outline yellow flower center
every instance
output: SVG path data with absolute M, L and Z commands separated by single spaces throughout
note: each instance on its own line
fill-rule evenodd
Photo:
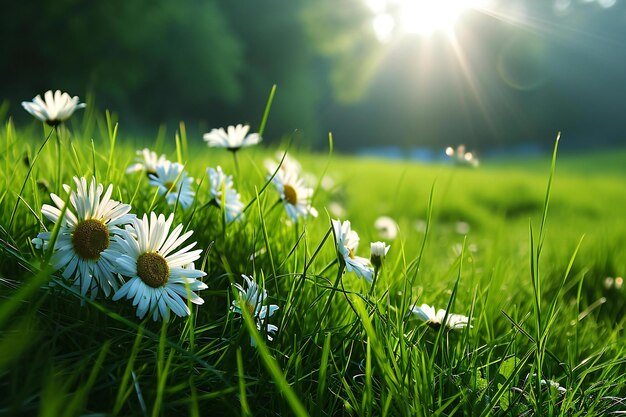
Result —
M 296 192 L 295 188 L 290 185 L 286 184 L 285 184 L 283 188 L 284 198 L 288 203 L 292 205 L 296 205 L 298 200 L 297 192 Z
M 72 237 L 72 243 L 75 251 L 82 259 L 93 260 L 98 260 L 102 252 L 109 247 L 110 240 L 109 231 L 106 225 L 99 220 L 93 219 L 87 219 L 79 223 L 74 230 Z
M 349 256 L 351 259 L 355 259 L 355 256 L 352 250 L 353 249 L 347 248 L 349 252 Z
M 168 281 L 170 271 L 167 262 L 159 253 L 149 252 L 139 256 L 137 260 L 137 273 L 140 279 L 147 285 L 153 288 L 163 287 Z
M 176 183 L 171 181 L 166 181 L 164 184 L 165 188 L 169 191 L 167 192 L 173 192 L 173 193 L 177 192 Z

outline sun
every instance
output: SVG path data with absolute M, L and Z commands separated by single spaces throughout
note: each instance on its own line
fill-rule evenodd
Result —
M 438 30 L 446 32 L 451 31 L 454 25 L 462 13 L 471 6 L 471 1 L 455 0 L 407 0 L 401 2 L 399 11 L 400 25 L 403 30 L 408 33 L 414 33 L 428 35 Z
M 393 32 L 416 34 L 427 36 L 437 32 L 452 33 L 456 22 L 465 11 L 482 7 L 486 0 L 365 0 L 367 5 L 372 11 L 374 15 L 373 24 L 374 31 L 380 40 L 388 40 Z

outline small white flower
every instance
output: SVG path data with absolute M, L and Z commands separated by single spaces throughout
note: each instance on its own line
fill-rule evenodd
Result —
M 326 191 L 329 191 L 335 187 L 336 183 L 334 179 L 328 175 L 324 175 L 322 179 L 320 184 L 322 188 Z
M 84 297 L 89 290 L 91 298 L 95 298 L 100 288 L 106 296 L 119 287 L 115 261 L 121 254 L 121 249 L 114 239 L 115 235 L 122 232 L 121 226 L 130 222 L 135 216 L 129 213 L 131 206 L 111 199 L 113 188 L 110 184 L 105 193 L 102 184 L 97 184 L 94 177 L 88 187 L 86 179 L 74 177 L 76 192 L 67 185 L 63 185 L 64 190 L 71 193 L 68 207 L 62 220 L 59 233 L 54 245 L 54 253 L 51 259 L 52 264 L 57 270 L 64 268 L 63 277 L 72 280 Z M 56 207 L 44 204 L 41 211 L 44 216 L 54 223 L 58 223 L 65 201 L 55 194 L 50 194 L 51 198 Z M 32 241 L 37 249 L 47 249 L 52 232 L 42 232 Z
M 560 386 L 560 385 L 557 381 L 541 379 L 540 381 L 541 385 L 546 386 L 552 387 L 553 388 L 561 395 L 565 394 L 568 390 L 564 387 Z M 533 374 L 534 377 L 537 374 Z
M 255 259 L 260 257 L 261 256 L 266 254 L 267 252 L 267 250 L 265 246 L 263 247 L 260 248 L 260 249 L 253 253 L 248 257 L 249 261 L 255 261 Z
M 370 260 L 372 264 L 375 268 L 380 268 L 384 259 L 386 256 L 391 246 L 384 244 L 384 242 L 371 242 L 370 247 L 371 251 Z
M 246 125 L 239 124 L 235 126 L 228 126 L 227 132 L 222 128 L 216 129 L 212 129 L 211 132 L 204 134 L 203 140 L 206 141 L 209 147 L 220 147 L 225 148 L 231 151 L 236 151 L 242 147 L 246 147 L 258 144 L 262 140 L 261 136 L 257 133 L 248 134 L 250 127 Z
M 466 151 L 465 145 L 461 144 L 455 149 L 452 147 L 447 147 L 445 151 L 446 155 L 453 160 L 456 164 L 460 165 L 476 167 L 479 165 L 479 161 L 473 153 Z
M 165 195 L 168 204 L 174 206 L 177 200 L 183 209 L 189 207 L 193 202 L 195 194 L 191 187 L 193 183 L 193 178 L 188 176 L 182 164 L 169 162 L 167 160 L 157 164 L 156 169 L 156 174 L 149 174 L 150 179 L 149 184 L 158 187 L 158 191 L 160 195 Z
M 339 203 L 337 202 L 330 202 L 328 206 L 328 210 L 331 214 L 332 216 L 341 218 L 345 216 L 346 212 L 345 208 Z
M 419 219 L 414 222 L 414 226 L 417 231 L 421 233 L 425 233 L 426 232 L 428 228 L 428 222 L 422 219 Z
M 137 156 L 135 159 L 135 163 L 129 166 L 126 170 L 126 174 L 142 171 L 146 172 L 147 175 L 152 174 L 156 174 L 156 169 L 157 165 L 167 161 L 166 155 L 162 155 L 158 156 L 157 153 L 147 148 L 145 148 L 136 152 Z
M 416 315 L 420 320 L 424 321 L 433 328 L 439 328 L 443 323 L 446 314 L 446 310 L 440 309 L 435 312 L 435 308 L 423 303 L 420 307 L 416 306 L 412 307 L 412 313 Z M 457 314 L 448 314 L 448 316 L 445 325 L 451 329 L 460 329 L 468 326 L 469 323 L 469 318 L 465 316 Z M 474 326 L 469 325 L 470 329 Z
M 311 206 L 311 201 L 314 189 L 307 187 L 303 179 L 298 177 L 296 172 L 281 168 L 277 171 L 272 180 L 273 184 L 280 195 L 280 197 L 289 216 L 296 223 L 299 217 L 306 218 L 309 214 L 313 217 L 317 217 L 318 213 L 316 209 Z M 274 167 L 274 171 L 269 170 L 271 176 L 275 171 Z
M 616 277 L 615 279 L 612 277 L 606 277 L 604 281 L 604 285 L 606 289 L 612 289 L 621 290 L 623 286 L 625 280 L 621 277 Z
M 460 221 L 455 223 L 455 232 L 461 235 L 465 235 L 469 233 L 470 229 L 470 227 L 469 223 L 462 221 Z
M 216 169 L 210 168 L 207 169 L 211 189 L 210 190 L 212 199 L 220 209 L 223 201 L 226 223 L 229 223 L 238 218 L 240 221 L 243 217 L 242 212 L 245 207 L 241 200 L 241 195 L 235 191 L 232 176 L 224 174 L 220 165 Z
M 174 252 L 178 248 L 193 234 L 192 230 L 182 234 L 183 226 L 181 223 L 170 232 L 174 217 L 172 213 L 166 220 L 164 215 L 151 214 L 149 219 L 145 213 L 142 219 L 135 218 L 132 223 L 116 238 L 124 252 L 117 260 L 118 269 L 121 274 L 130 279 L 115 293 L 112 300 L 116 301 L 125 297 L 132 300 L 137 309 L 136 314 L 141 320 L 147 313 L 152 313 L 152 317 L 155 321 L 160 317 L 168 321 L 170 310 L 182 318 L 190 314 L 186 299 L 195 304 L 203 304 L 204 300 L 193 292 L 206 289 L 207 285 L 197 279 L 206 275 L 203 271 L 196 270 L 193 264 L 199 257 L 202 250 L 190 250 L 197 244 L 194 242 Z
M 345 220 L 342 224 L 339 220 L 332 220 L 337 250 L 340 257 L 345 262 L 346 268 L 349 272 L 355 272 L 360 277 L 365 279 L 371 283 L 373 279 L 374 271 L 369 260 L 355 255 L 360 239 L 357 233 L 351 229 L 350 221 Z
M 265 301 L 268 296 L 267 291 L 256 283 L 252 278 L 242 274 L 245 281 L 245 288 L 236 282 L 232 285 L 237 289 L 238 293 L 237 299 L 233 300 L 230 310 L 241 315 L 244 308 L 256 322 L 257 330 L 267 329 L 267 336 L 268 340 L 273 341 L 272 335 L 278 330 L 277 326 L 267 323 L 266 320 L 274 314 L 280 308 L 276 305 L 265 305 Z M 254 339 L 250 336 L 250 342 L 251 346 L 256 346 Z
M 23 108 L 29 113 L 38 119 L 52 126 L 58 125 L 68 119 L 78 109 L 84 108 L 87 105 L 84 103 L 80 103 L 78 96 L 70 97 L 68 93 L 57 90 L 53 93 L 52 90 L 48 90 L 44 95 L 45 102 L 39 94 L 30 102 L 22 102 Z
M 375 220 L 374 227 L 382 238 L 388 240 L 393 240 L 397 237 L 398 233 L 398 228 L 397 223 L 390 217 L 386 216 L 382 216 Z
M 452 248 L 453 253 L 458 257 L 459 256 L 460 256 L 463 251 L 463 244 L 461 243 L 456 243 Z M 473 254 L 477 252 L 478 248 L 476 244 L 471 244 L 467 245 L 466 249 L 468 252 Z

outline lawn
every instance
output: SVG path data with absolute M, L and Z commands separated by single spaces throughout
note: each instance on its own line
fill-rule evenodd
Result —
M 287 156 L 296 158 L 315 185 L 312 203 L 320 215 L 291 221 L 263 163 L 269 157 L 279 162 L 287 146 L 276 148 L 263 143 L 237 151 L 237 164 L 228 150 L 207 147 L 200 137 L 187 137 L 184 128 L 141 139 L 125 137 L 123 125 L 88 111 L 55 129 L 36 123 L 17 127 L 7 120 L 0 132 L 0 391 L 0 414 L 55 416 L 95 415 L 390 416 L 512 415 L 597 416 L 626 410 L 626 346 L 624 335 L 626 252 L 626 150 L 573 155 L 527 159 L 485 161 L 478 167 L 358 158 L 333 152 L 317 154 L 289 147 Z M 190 306 L 191 315 L 154 321 L 151 314 L 140 320 L 130 300 L 84 295 L 50 263 L 50 253 L 31 242 L 45 228 L 54 233 L 54 224 L 42 215 L 42 204 L 52 204 L 50 193 L 66 196 L 60 184 L 74 185 L 73 176 L 113 186 L 112 198 L 129 205 L 138 217 L 151 212 L 174 215 L 174 224 L 194 232 L 188 241 L 203 251 L 195 263 L 207 288 L 196 291 L 205 304 Z M 149 183 L 145 173 L 125 173 L 138 150 L 146 146 L 185 166 L 197 195 L 189 207 L 170 205 Z M 361 238 L 356 256 L 370 258 L 370 242 L 383 240 L 391 247 L 372 283 L 344 269 L 345 260 L 338 254 L 331 219 L 349 220 Z M 211 197 L 206 168 L 220 166 L 230 175 L 245 207 L 244 215 L 231 223 Z M 257 328 L 255 310 L 231 310 L 239 295 L 233 284 L 243 284 L 242 273 L 252 278 L 270 294 L 265 303 L 279 309 Z M 422 321 L 412 310 L 424 303 L 466 317 L 471 326 L 448 327 Z M 383 215 L 398 223 L 398 236 L 381 236 L 374 223 Z M 271 337 L 268 323 L 278 328 Z

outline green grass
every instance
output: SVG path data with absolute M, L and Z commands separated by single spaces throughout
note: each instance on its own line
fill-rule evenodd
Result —
M 209 289 L 199 292 L 205 301 L 188 319 L 175 318 L 166 324 L 137 320 L 129 301 L 83 300 L 56 273 L 46 268 L 46 258 L 29 243 L 49 222 L 40 215 L 41 204 L 50 203 L 49 195 L 74 176 L 96 176 L 99 182 L 115 184 L 115 198 L 131 205 L 138 216 L 151 209 L 166 214 L 173 210 L 154 194 L 144 175 L 123 173 L 143 144 L 126 137 L 109 114 L 106 119 L 89 112 L 59 130 L 60 157 L 56 148 L 56 131 L 42 148 L 46 132 L 37 124 L 15 128 L 9 120 L 0 133 L 0 376 L 0 414 L 55 416 L 94 415 L 149 416 L 189 415 L 404 416 L 496 415 L 599 416 L 626 409 L 625 289 L 605 286 L 605 278 L 626 275 L 625 151 L 558 157 L 552 177 L 551 158 L 482 164 L 479 169 L 355 158 L 333 154 L 294 153 L 306 170 L 319 178 L 326 173 L 336 184 L 330 189 L 319 188 L 313 201 L 321 216 L 298 225 L 289 224 L 272 185 L 267 188 L 263 160 L 276 152 L 263 145 L 240 151 L 236 186 L 248 207 L 244 222 L 224 226 L 218 210 L 204 204 L 209 200 L 206 167 L 220 164 L 228 174 L 235 174 L 234 162 L 226 151 L 206 148 L 200 139 L 187 137 L 184 128 L 149 139 L 146 144 L 185 164 L 189 174 L 202 181 L 192 208 L 175 207 L 176 223 L 184 223 L 204 251 L 201 264 Z M 372 224 L 380 215 L 392 216 L 400 225 L 400 237 L 394 240 L 374 290 L 350 272 L 336 281 L 338 270 L 328 211 L 332 202 L 341 204 L 361 239 L 359 255 L 369 257 L 369 242 L 380 239 Z M 248 316 L 230 314 L 231 286 L 243 273 L 257 277 L 280 309 L 270 322 L 280 327 L 273 342 L 265 342 Z M 472 317 L 473 328 L 450 332 L 429 328 L 408 313 L 411 306 L 426 303 Z M 541 225 L 550 181 L 549 207 L 543 231 Z M 558 382 L 567 392 L 540 383 L 540 379 Z M 467 222 L 470 232 L 458 234 L 457 222 Z M 259 347 L 248 345 L 251 333 Z

